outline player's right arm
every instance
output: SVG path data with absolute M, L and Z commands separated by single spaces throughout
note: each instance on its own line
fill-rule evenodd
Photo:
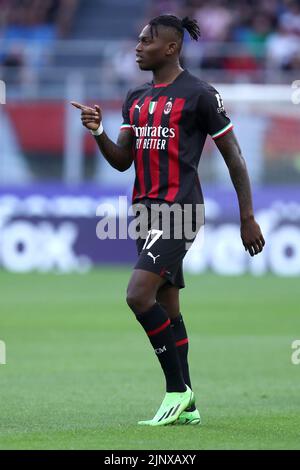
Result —
M 122 172 L 127 170 L 131 166 L 133 159 L 132 147 L 133 137 L 131 129 L 125 129 L 120 131 L 117 142 L 116 144 L 110 139 L 104 131 L 98 136 L 94 136 L 100 150 L 105 158 L 112 167 Z M 83 126 L 92 131 L 95 131 L 99 128 L 102 121 L 102 113 L 99 106 L 95 104 L 94 108 L 85 106 L 76 102 L 70 102 L 75 107 L 81 110 L 81 119 Z

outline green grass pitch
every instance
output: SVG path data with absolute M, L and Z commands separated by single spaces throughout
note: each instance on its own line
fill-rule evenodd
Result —
M 152 418 L 164 395 L 164 382 L 158 362 L 144 333 L 125 303 L 125 293 L 130 270 L 109 268 L 92 272 L 86 275 L 17 275 L 0 272 L 0 339 L 6 342 L 7 365 L 0 365 L 0 449 L 157 449 L 178 450 L 209 449 L 300 449 L 300 367 L 291 363 L 291 341 L 300 338 L 299 279 L 281 279 L 271 276 L 254 278 L 249 276 L 224 278 L 210 274 L 198 276 L 186 276 L 186 288 L 182 293 L 181 307 L 190 336 L 190 365 L 193 386 L 203 421 L 203 426 L 150 428 L 137 426 L 137 420 Z

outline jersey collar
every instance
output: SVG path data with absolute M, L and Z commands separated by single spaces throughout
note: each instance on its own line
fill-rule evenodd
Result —
M 154 84 L 153 80 L 152 79 L 151 86 L 154 88 L 161 88 L 169 86 L 173 84 L 178 81 L 178 79 L 187 73 L 187 71 L 185 68 L 175 79 L 173 82 L 167 83 L 158 84 Z

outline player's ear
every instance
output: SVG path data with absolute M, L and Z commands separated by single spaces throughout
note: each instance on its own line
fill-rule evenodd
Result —
M 178 43 L 174 41 L 175 42 L 168 43 L 167 49 L 166 51 L 166 55 L 169 56 L 174 55 L 178 50 Z

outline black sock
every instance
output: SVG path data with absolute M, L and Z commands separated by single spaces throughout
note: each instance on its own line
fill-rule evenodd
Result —
M 165 376 L 166 382 L 166 388 L 167 392 L 184 392 L 186 388 L 183 378 L 178 353 L 173 334 L 171 330 L 170 321 L 164 309 L 156 302 L 153 307 L 143 314 L 136 314 L 136 317 L 146 332 L 159 360 Z
M 192 389 L 189 371 L 188 358 L 188 347 L 189 345 L 187 333 L 183 319 L 180 313 L 179 316 L 171 320 L 171 329 L 173 333 L 179 356 L 184 380 L 184 382 Z M 193 411 L 197 408 L 193 405 L 185 411 Z

